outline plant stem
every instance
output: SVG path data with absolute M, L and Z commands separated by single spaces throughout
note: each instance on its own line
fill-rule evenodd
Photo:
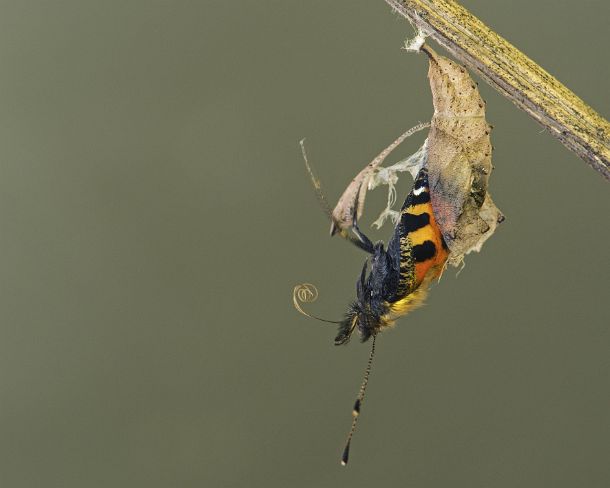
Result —
M 610 123 L 550 74 L 453 0 L 385 0 L 395 11 L 406 18 L 416 27 L 477 73 L 493 87 L 536 120 L 567 147 L 610 181 Z

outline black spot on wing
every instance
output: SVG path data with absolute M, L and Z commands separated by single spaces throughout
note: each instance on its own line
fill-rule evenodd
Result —
M 416 262 L 422 262 L 430 259 L 434 257 L 436 253 L 436 246 L 431 240 L 427 240 L 420 244 L 413 246 L 412 251 L 413 256 Z
M 423 227 L 424 227 L 430 223 L 430 217 L 428 213 L 423 213 L 417 215 L 406 212 L 401 215 L 401 223 L 405 232 L 408 233 L 413 232 Z
M 410 206 L 427 203 L 430 202 L 429 186 L 428 181 L 428 176 L 426 168 L 422 168 L 415 179 L 413 187 L 411 191 L 405 200 L 401 210 L 405 210 Z M 414 191 L 421 191 L 418 195 L 414 195 Z
M 430 194 L 428 191 L 424 191 L 418 195 L 411 194 L 409 199 L 408 200 L 408 204 L 413 206 L 416 205 L 430 202 Z
M 418 189 L 429 186 L 428 185 L 428 179 L 427 170 L 423 167 L 418 174 L 414 182 L 413 189 Z

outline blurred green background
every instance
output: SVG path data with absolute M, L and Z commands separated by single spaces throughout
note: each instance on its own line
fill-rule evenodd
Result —
M 495 147 L 491 192 L 507 219 L 480 254 L 470 256 L 460 277 L 449 271 L 424 306 L 378 340 L 378 355 L 348 469 L 340 468 L 338 461 L 369 347 L 354 341 L 347 347 L 333 347 L 334 330 L 300 316 L 291 305 L 292 286 L 305 280 L 317 284 L 321 296 L 308 310 L 330 318 L 340 317 L 351 298 L 364 254 L 327 234 L 329 225 L 318 206 L 302 163 L 298 140 L 307 136 L 309 154 L 333 202 L 359 169 L 405 129 L 432 116 L 425 58 L 399 49 L 413 30 L 381 1 L 80 1 L 0 1 L 0 482 L 1 487 L 363 487 L 368 486 L 467 487 L 610 486 L 610 336 L 607 303 L 610 186 L 518 109 L 481 82 Z M 610 11 L 607 1 L 514 0 L 510 2 L 466 0 L 462 3 L 608 117 L 610 104 L 607 21 Z M 424 139 L 420 133 L 399 149 L 390 162 L 413 152 Z M 375 192 L 369 200 L 367 223 L 380 211 L 385 195 Z M 390 227 L 371 233 L 372 238 L 388 239 Z M 405 177 L 398 190 L 403 199 L 410 184 Z

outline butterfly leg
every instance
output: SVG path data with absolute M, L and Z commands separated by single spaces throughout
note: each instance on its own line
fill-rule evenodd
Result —
M 352 242 L 359 247 L 367 252 L 372 254 L 374 251 L 374 245 L 370 239 L 359 229 L 357 221 L 357 210 L 358 206 L 357 203 L 354 207 L 354 212 L 352 218 L 352 229 L 358 240 L 352 239 Z

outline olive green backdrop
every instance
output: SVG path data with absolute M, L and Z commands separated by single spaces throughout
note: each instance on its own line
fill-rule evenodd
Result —
M 364 254 L 327 234 L 329 226 L 317 204 L 303 166 L 297 141 L 306 136 L 310 156 L 333 202 L 353 175 L 403 130 L 432 116 L 425 58 L 399 50 L 413 30 L 381 1 L 78 1 L 0 1 L 0 481 L 2 487 L 328 487 L 403 486 L 428 487 L 604 487 L 610 485 L 610 340 L 608 302 L 610 185 L 510 103 L 481 82 L 495 147 L 491 192 L 508 219 L 457 278 L 451 270 L 434 289 L 427 304 L 378 340 L 378 355 L 348 469 L 337 463 L 369 348 L 355 341 L 341 349 L 333 346 L 334 329 L 297 315 L 290 302 L 293 284 L 315 282 L 322 296 L 309 309 L 329 318 L 339 318 L 352 296 Z M 608 117 L 610 104 L 607 21 L 610 11 L 607 1 L 467 0 L 464 4 Z M 400 148 L 392 161 L 415 150 L 424 138 L 420 133 Z M 367 223 L 381 209 L 385 194 L 371 195 Z M 391 228 L 372 233 L 374 239 L 387 239 Z M 398 189 L 402 199 L 410 186 L 405 178 Z

